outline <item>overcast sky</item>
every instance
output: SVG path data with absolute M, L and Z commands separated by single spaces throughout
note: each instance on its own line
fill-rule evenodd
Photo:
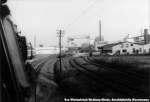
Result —
M 47 45 L 45 46 L 53 45 L 57 45 L 58 41 L 58 40 L 56 32 L 57 29 L 65 29 L 64 40 L 65 38 L 74 36 L 75 37 L 83 37 L 87 35 L 90 35 L 92 39 L 99 35 L 99 31 L 98 26 L 99 20 L 101 20 L 102 26 L 102 36 L 103 34 L 105 40 L 108 41 L 115 41 L 122 40 L 127 34 L 140 35 L 142 29 L 147 28 L 148 28 L 149 16 L 149 0 L 9 0 L 8 4 L 11 10 L 11 13 L 14 20 L 23 34 L 27 36 L 28 41 L 30 41 L 33 43 L 34 36 L 36 36 L 37 41 L 37 45 L 42 44 Z

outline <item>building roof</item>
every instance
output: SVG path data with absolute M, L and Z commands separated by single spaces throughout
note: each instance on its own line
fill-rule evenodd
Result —
M 143 43 L 141 42 L 142 43 L 134 42 L 133 44 L 141 45 L 145 45 L 144 41 Z
M 117 45 L 124 43 L 130 43 L 140 45 L 146 45 L 142 43 L 137 43 L 131 42 L 125 41 L 127 42 L 120 42 L 109 44 L 99 47 L 100 48 L 106 48 L 104 49 L 110 48 Z
M 119 41 L 118 43 L 114 43 L 105 45 L 100 47 L 101 48 L 105 48 L 103 47 L 108 48 L 109 48 L 117 45 L 121 43 Z

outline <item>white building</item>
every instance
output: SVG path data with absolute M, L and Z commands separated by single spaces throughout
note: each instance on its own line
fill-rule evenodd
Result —
M 102 51 L 102 53 L 106 53 L 112 55 L 116 55 L 114 54 L 119 55 L 136 54 L 143 54 L 144 52 L 144 45 L 143 44 L 139 44 L 130 42 L 117 42 L 119 43 L 108 44 L 101 47 L 100 48 Z

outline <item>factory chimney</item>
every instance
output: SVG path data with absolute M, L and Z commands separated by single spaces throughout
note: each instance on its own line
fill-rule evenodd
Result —
M 148 29 L 144 29 L 144 41 L 146 45 L 148 42 Z
M 101 27 L 101 20 L 99 20 L 99 41 L 104 41 L 103 37 L 102 39 Z

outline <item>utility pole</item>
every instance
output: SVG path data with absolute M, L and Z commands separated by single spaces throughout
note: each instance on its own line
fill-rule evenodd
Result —
M 61 64 L 62 66 L 61 61 L 61 46 L 62 48 L 61 40 L 63 36 L 64 32 L 64 31 L 60 29 L 61 30 L 57 30 L 57 32 L 59 39 L 59 56 L 60 68 L 60 73 L 61 71 Z
M 87 37 L 89 44 L 89 56 L 92 56 L 91 44 L 90 43 L 91 39 L 89 35 L 88 38 Z
M 36 48 L 36 35 L 34 35 L 34 48 Z
M 31 48 L 30 52 L 31 56 L 30 54 L 30 59 L 34 58 L 33 57 L 33 48 L 31 42 L 29 42 L 30 48 Z

